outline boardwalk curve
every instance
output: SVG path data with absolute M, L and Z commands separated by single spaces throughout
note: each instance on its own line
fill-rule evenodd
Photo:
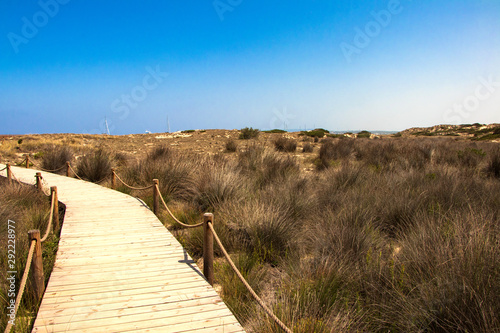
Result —
M 140 201 L 130 196 L 89 182 L 42 172 L 42 176 L 45 184 L 58 187 L 59 200 L 67 206 L 54 268 L 51 275 L 32 332 L 226 332 L 245 332 L 237 320 L 206 280 L 194 262 L 179 243 L 148 208 Z M 12 171 L 19 181 L 34 185 L 37 170 L 12 167 Z M 3 170 L 0 175 L 7 176 Z

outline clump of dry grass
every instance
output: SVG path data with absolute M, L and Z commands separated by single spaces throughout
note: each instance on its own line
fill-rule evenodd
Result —
M 51 146 L 43 153 L 42 160 L 42 168 L 48 170 L 55 170 L 62 169 L 57 172 L 61 174 L 65 172 L 64 168 L 63 168 L 66 164 L 66 162 L 71 162 L 73 159 L 73 153 L 69 147 L 65 146 Z
M 280 137 L 274 141 L 274 145 L 276 150 L 282 152 L 295 152 L 297 148 L 297 143 L 295 140 L 284 137 Z
M 111 159 L 108 152 L 101 148 L 88 153 L 82 157 L 78 161 L 77 168 L 77 172 L 78 176 L 89 181 L 94 182 L 100 182 L 111 174 L 111 167 L 112 169 Z
M 305 153 L 312 153 L 314 151 L 314 147 L 309 143 L 307 142 L 303 145 L 302 152 Z
M 154 178 L 159 180 L 159 188 L 166 201 L 174 199 L 189 200 L 195 195 L 196 189 L 194 172 L 197 170 L 196 163 L 199 160 L 194 156 L 189 156 L 183 155 L 164 146 L 160 146 L 153 149 L 144 160 L 139 161 L 129 167 L 126 171 L 127 179 L 137 186 L 148 186 Z
M 238 165 L 241 169 L 244 175 L 254 180 L 254 183 L 257 188 L 262 188 L 274 182 L 280 181 L 298 174 L 300 170 L 297 162 L 292 156 L 285 156 L 269 151 L 264 148 L 254 145 L 252 145 L 245 151 L 239 153 L 238 158 Z
M 239 193 L 245 186 L 238 171 L 234 162 L 219 161 L 212 159 L 206 159 L 201 165 L 195 181 L 196 183 L 196 191 L 193 200 L 201 211 L 206 211 L 211 210 L 227 201 L 236 199 L 239 195 Z
M 237 144 L 235 140 L 229 139 L 225 144 L 225 151 L 228 152 L 236 152 L 237 150 Z

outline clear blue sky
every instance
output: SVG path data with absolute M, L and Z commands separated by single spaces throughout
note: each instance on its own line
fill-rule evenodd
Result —
M 189 1 L 183 0 L 158 1 L 2 0 L 0 4 L 0 134 L 49 133 L 102 133 L 106 116 L 112 134 L 166 132 L 168 115 L 172 131 L 201 128 L 302 128 L 323 127 L 332 130 L 400 130 L 410 127 L 449 123 L 500 122 L 500 0 L 395 0 L 363 1 L 336 0 L 296 1 L 222 0 Z

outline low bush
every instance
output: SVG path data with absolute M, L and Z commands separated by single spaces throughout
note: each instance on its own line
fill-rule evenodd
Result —
M 274 145 L 276 150 L 282 152 L 295 152 L 297 147 L 297 144 L 295 140 L 284 137 L 280 137 L 274 141 Z
M 249 139 L 256 138 L 258 137 L 260 132 L 258 129 L 253 129 L 251 126 L 250 128 L 246 127 L 240 130 L 239 140 L 240 139 L 246 140 Z
M 357 138 L 369 138 L 371 137 L 371 133 L 368 131 L 362 131 L 357 134 Z
M 271 133 L 280 134 L 287 133 L 287 131 L 279 129 L 275 129 L 271 130 L 263 131 L 265 133 Z
M 302 131 L 301 134 L 304 135 L 315 138 L 323 138 L 327 133 L 328 135 L 329 131 L 321 128 L 320 128 L 309 131 Z

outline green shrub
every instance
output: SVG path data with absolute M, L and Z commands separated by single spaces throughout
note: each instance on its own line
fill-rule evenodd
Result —
M 240 139 L 248 140 L 247 139 L 257 138 L 260 132 L 258 129 L 253 129 L 251 126 L 250 128 L 246 127 L 240 130 L 239 140 Z
M 195 132 L 195 130 L 191 130 L 193 129 L 189 130 L 184 130 L 180 133 L 191 133 Z
M 108 152 L 101 148 L 85 155 L 79 159 L 77 166 L 77 175 L 82 178 L 92 182 L 99 182 L 111 174 L 111 161 Z
M 262 131 L 265 133 L 273 133 L 280 134 L 287 133 L 287 131 L 279 129 L 271 129 L 273 130 Z
M 368 131 L 362 131 L 357 134 L 357 138 L 369 138 L 371 137 L 371 133 Z
M 329 131 L 321 128 L 320 128 L 309 131 L 302 131 L 301 134 L 304 135 L 315 138 L 323 138 L 327 133 L 328 135 Z

